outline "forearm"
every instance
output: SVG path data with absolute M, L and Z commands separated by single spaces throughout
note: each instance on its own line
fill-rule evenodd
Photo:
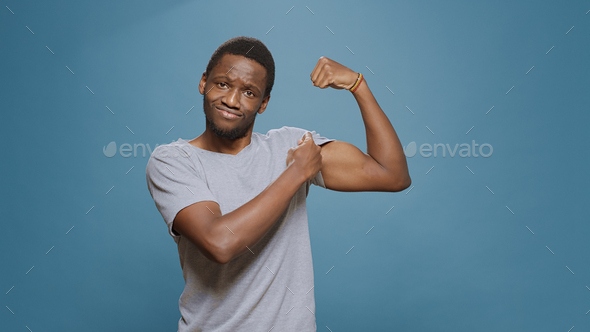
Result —
M 299 172 L 292 167 L 288 167 L 279 177 L 257 196 L 245 204 L 233 211 L 218 218 L 215 222 L 215 233 L 219 234 L 221 248 L 224 256 L 223 260 L 227 262 L 246 251 L 261 239 L 275 223 L 287 207 L 293 196 L 305 181 Z
M 367 153 L 385 169 L 393 174 L 392 175 L 402 183 L 409 183 L 410 179 L 406 160 L 401 143 L 392 125 L 387 117 L 380 107 L 370 90 L 365 79 L 353 94 L 359 106 L 365 127 L 367 146 Z

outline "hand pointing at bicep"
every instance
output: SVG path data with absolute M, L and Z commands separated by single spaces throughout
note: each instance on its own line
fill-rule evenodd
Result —
M 317 146 L 313 140 L 311 133 L 307 132 L 303 137 L 304 138 L 298 140 L 298 146 L 288 150 L 288 155 L 286 161 L 287 167 L 295 167 L 299 169 L 305 177 L 308 180 L 316 176 L 321 169 L 322 164 L 321 147 Z

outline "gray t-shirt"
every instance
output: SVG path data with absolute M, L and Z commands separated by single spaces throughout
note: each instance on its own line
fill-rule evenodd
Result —
M 316 331 L 313 269 L 306 206 L 306 198 L 311 184 L 325 187 L 321 173 L 301 186 L 292 199 L 285 211 L 262 239 L 247 251 L 226 264 L 218 264 L 207 259 L 192 242 L 172 230 L 173 220 L 180 210 L 199 201 L 214 201 L 218 203 L 222 214 L 227 214 L 253 199 L 285 171 L 288 149 L 297 146 L 297 140 L 303 137 L 307 130 L 287 126 L 271 130 L 265 135 L 253 131 L 250 144 L 236 155 L 212 152 L 195 147 L 183 139 L 156 148 L 149 159 L 146 169 L 147 186 L 178 248 L 180 261 L 185 281 L 185 288 L 179 300 L 181 317 L 178 326 L 179 332 L 190 331 L 270 331 Z M 332 141 L 312 131 L 314 142 L 319 145 Z

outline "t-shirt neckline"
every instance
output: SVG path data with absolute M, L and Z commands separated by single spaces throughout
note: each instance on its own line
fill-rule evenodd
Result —
M 197 147 L 193 145 L 187 140 L 180 138 L 179 137 L 179 141 L 189 145 L 197 151 L 203 153 L 212 155 L 223 158 L 233 159 L 237 159 L 241 157 L 242 155 L 246 155 L 248 151 L 252 149 L 253 144 L 254 140 L 258 138 L 258 133 L 254 132 L 252 132 L 251 140 L 250 143 L 239 152 L 235 155 L 230 154 L 211 151 Z

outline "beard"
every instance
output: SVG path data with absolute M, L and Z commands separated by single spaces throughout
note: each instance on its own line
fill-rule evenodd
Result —
M 208 108 L 204 97 L 203 100 L 203 110 L 205 114 L 206 121 L 206 125 L 217 137 L 221 138 L 225 138 L 231 140 L 235 140 L 240 139 L 246 136 L 250 128 L 253 124 L 255 119 L 258 112 L 254 112 L 252 116 L 248 119 L 245 115 L 242 116 L 246 117 L 243 121 L 246 123 L 239 125 L 235 128 L 229 130 L 225 130 L 217 126 L 214 121 L 207 113 L 204 109 Z M 215 113 L 215 108 L 211 106 L 210 110 L 211 108 Z

